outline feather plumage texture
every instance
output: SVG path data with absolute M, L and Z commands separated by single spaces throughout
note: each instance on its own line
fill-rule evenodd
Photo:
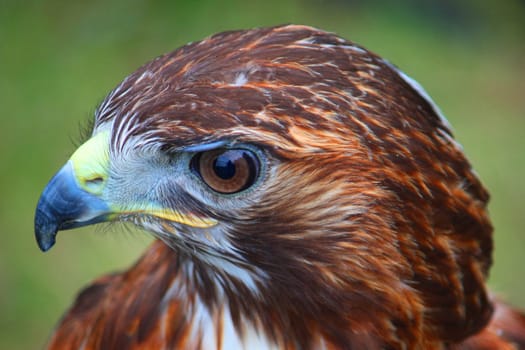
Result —
M 525 340 L 525 319 L 500 302 L 491 302 L 484 284 L 491 264 L 492 230 L 486 209 L 489 197 L 451 133 L 446 121 L 419 86 L 383 59 L 349 41 L 314 28 L 294 25 L 217 34 L 151 61 L 126 78 L 98 108 L 94 127 L 111 129 L 111 152 L 123 155 L 137 149 L 170 154 L 191 146 L 222 141 L 255 145 L 268 154 L 265 174 L 259 186 L 242 197 L 242 205 L 213 208 L 186 193 L 184 205 L 220 221 L 227 246 L 222 254 L 206 255 L 207 244 L 192 238 L 192 230 L 156 242 L 130 270 L 99 279 L 82 292 L 53 335 L 49 348 L 117 349 L 138 348 L 193 349 L 276 348 L 285 349 L 512 349 Z M 173 230 L 162 223 L 137 220 L 138 225 Z

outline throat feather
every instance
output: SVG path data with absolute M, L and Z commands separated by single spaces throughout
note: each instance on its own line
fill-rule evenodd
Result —
M 259 321 L 253 322 L 252 318 L 240 313 L 238 305 L 243 300 L 257 299 L 258 285 L 261 281 L 259 276 L 255 276 L 253 272 L 245 270 L 226 260 L 208 257 L 206 262 L 195 262 L 190 260 L 182 261 L 180 273 L 174 277 L 162 298 L 163 315 L 161 319 L 163 332 L 163 337 L 169 337 L 169 330 L 173 328 L 173 318 L 168 315 L 174 304 L 181 306 L 185 313 L 185 321 L 183 327 L 188 337 L 187 342 L 188 348 L 203 349 L 280 349 L 278 345 L 272 338 L 267 336 Z M 212 263 L 217 264 L 217 268 L 209 268 Z

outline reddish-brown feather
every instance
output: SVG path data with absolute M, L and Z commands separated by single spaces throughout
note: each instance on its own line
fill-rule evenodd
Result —
M 50 348 L 61 349 L 187 348 L 196 350 L 202 345 L 191 326 L 198 301 L 203 303 L 215 317 L 216 328 L 198 332 L 214 332 L 221 338 L 222 304 L 226 303 L 240 335 L 248 323 L 283 349 L 312 349 L 323 341 L 327 349 L 512 349 L 525 343 L 525 318 L 497 301 L 494 311 L 484 283 L 491 264 L 492 229 L 486 210 L 488 195 L 445 124 L 429 102 L 390 65 L 376 55 L 334 35 L 305 26 L 284 26 L 218 34 L 153 60 L 128 77 L 99 107 L 95 127 L 112 121 L 114 153 L 130 138 L 145 135 L 141 144 L 156 143 L 164 152 L 174 152 L 187 145 L 225 139 L 255 144 L 271 153 L 273 171 L 243 210 L 228 209 L 219 215 L 229 226 L 232 245 L 241 251 L 247 267 L 261 269 L 268 277 L 256 296 L 238 280 L 221 275 L 227 282 L 217 287 L 215 276 L 222 273 L 182 251 L 176 251 L 161 242 L 155 242 L 137 264 L 125 272 L 97 280 L 80 295 L 51 338 Z M 136 129 L 126 132 L 117 130 L 132 118 Z

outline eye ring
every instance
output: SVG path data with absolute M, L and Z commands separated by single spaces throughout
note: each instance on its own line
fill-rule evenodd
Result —
M 247 189 L 253 185 L 259 176 L 260 172 L 260 163 L 259 159 L 255 153 L 246 149 L 237 149 L 220 148 L 212 150 L 198 153 L 194 155 L 190 163 L 191 170 L 196 173 L 209 188 L 218 193 L 225 194 L 233 194 L 238 193 Z

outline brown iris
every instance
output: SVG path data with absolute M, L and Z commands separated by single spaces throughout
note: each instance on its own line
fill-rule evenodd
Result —
M 215 149 L 215 150 L 199 153 L 194 156 L 191 162 L 192 169 L 199 174 L 203 181 L 214 191 L 224 194 L 231 194 L 239 192 L 248 188 L 255 182 L 259 172 L 259 163 L 255 154 L 249 150 L 241 149 Z

